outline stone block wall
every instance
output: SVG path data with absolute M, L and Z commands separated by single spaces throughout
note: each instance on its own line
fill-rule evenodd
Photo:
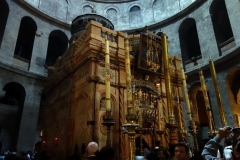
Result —
M 72 20 L 79 15 L 84 14 L 83 7 L 87 6 L 90 8 L 95 9 L 97 14 L 107 17 L 107 10 L 111 8 L 116 10 L 117 21 L 114 25 L 116 30 L 125 30 L 142 27 L 156 23 L 164 20 L 174 15 L 183 10 L 194 2 L 196 0 L 177 0 L 179 1 L 171 0 L 166 1 L 158 0 L 140 0 L 136 1 L 130 0 L 128 2 L 108 3 L 107 1 L 101 2 L 82 0 L 53 1 L 49 0 L 32 0 L 34 1 L 28 0 L 20 0 L 22 3 L 31 5 L 34 9 L 39 11 L 50 16 L 59 21 L 63 22 L 67 24 L 71 24 Z M 137 21 L 136 25 L 131 25 L 131 21 L 129 10 L 134 6 L 139 6 L 141 10 L 140 15 L 142 16 Z

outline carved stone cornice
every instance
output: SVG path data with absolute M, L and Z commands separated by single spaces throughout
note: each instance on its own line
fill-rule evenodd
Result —
M 90 76 L 85 79 L 89 82 L 96 82 L 96 83 L 100 81 L 100 77 L 96 76 Z
M 134 80 L 133 79 L 132 84 L 135 84 L 137 88 L 138 87 L 144 87 L 149 89 L 155 92 L 156 93 L 158 93 L 159 92 L 157 88 L 154 83 L 148 81 L 142 80 Z

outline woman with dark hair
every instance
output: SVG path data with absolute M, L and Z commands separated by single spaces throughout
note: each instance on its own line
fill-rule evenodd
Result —
M 96 160 L 114 160 L 115 153 L 113 148 L 108 146 L 106 146 L 102 148 L 100 149 L 102 150 L 95 152 L 96 158 Z

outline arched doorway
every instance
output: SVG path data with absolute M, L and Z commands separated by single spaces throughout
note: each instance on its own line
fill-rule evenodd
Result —
M 226 85 L 228 92 L 230 103 L 232 111 L 232 113 L 234 117 L 234 122 L 236 126 L 240 126 L 240 67 L 236 66 L 237 67 L 233 67 L 228 73 L 226 77 Z
M 200 82 L 196 82 L 190 87 L 189 92 L 189 97 L 192 105 L 190 106 L 193 108 L 191 108 L 193 116 L 193 120 L 195 123 L 199 132 L 198 133 L 198 137 L 199 143 L 201 142 L 203 138 L 208 138 L 209 125 L 208 116 L 204 100 L 204 95 L 202 89 L 201 91 L 201 86 Z M 208 93 L 208 97 L 210 106 L 212 109 L 211 104 L 211 98 Z M 214 119 L 212 119 L 213 121 L 213 127 L 216 127 L 215 126 Z M 208 91 L 208 89 L 207 88 L 207 93 Z M 212 128 L 214 129 L 216 128 Z
M 34 152 L 39 153 L 37 154 L 41 153 L 42 149 L 41 141 L 40 141 L 36 143 L 34 147 Z
M 0 103 L 1 103 L 0 107 L 1 111 L 5 116 L 1 118 L 0 124 L 1 128 L 1 139 L 0 139 L 4 148 L 1 149 L 5 150 L 16 151 L 17 149 L 18 136 L 19 132 L 22 114 L 26 93 L 24 88 L 21 84 L 14 82 L 9 82 L 11 83 L 7 83 L 3 88 L 4 93 L 5 92 L 4 96 L 0 97 Z

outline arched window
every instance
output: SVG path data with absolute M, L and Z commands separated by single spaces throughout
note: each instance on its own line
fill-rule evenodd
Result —
M 131 27 L 137 27 L 139 23 L 140 24 L 142 23 L 141 10 L 139 6 L 134 6 L 130 9 L 129 14 L 129 22 Z
M 37 26 L 35 22 L 32 18 L 28 17 L 23 17 L 21 21 L 19 32 L 18 31 L 18 36 L 16 45 L 14 55 L 18 57 L 20 57 L 26 60 L 30 61 L 31 59 L 33 47 L 35 36 L 37 30 Z
M 221 48 L 233 41 L 233 34 L 229 19 L 226 7 L 225 2 L 224 0 L 214 0 L 211 5 L 210 10 L 211 17 L 213 25 L 214 31 L 218 46 Z
M 7 2 L 5 0 L 1 0 L 0 3 L 0 47 L 2 42 L 2 41 L 6 25 L 9 12 L 9 8 Z
M 117 26 L 118 19 L 117 16 L 117 11 L 115 9 L 111 8 L 109 9 L 108 9 L 106 13 L 107 17 L 113 24 L 113 25 Z
M 87 5 L 83 7 L 83 14 L 87 14 L 92 13 L 92 9 L 93 9 L 91 6 Z
M 68 45 L 68 38 L 65 33 L 59 30 L 55 30 L 50 33 L 49 38 L 47 53 L 46 64 L 48 66 L 53 66 L 57 59 L 59 57 L 63 55 L 67 49 Z
M 191 62 L 191 60 L 195 60 L 201 58 L 201 53 L 198 36 L 195 19 L 190 18 L 186 18 L 182 23 L 179 28 L 179 35 L 181 50 L 183 62 L 186 64 L 187 62 Z

